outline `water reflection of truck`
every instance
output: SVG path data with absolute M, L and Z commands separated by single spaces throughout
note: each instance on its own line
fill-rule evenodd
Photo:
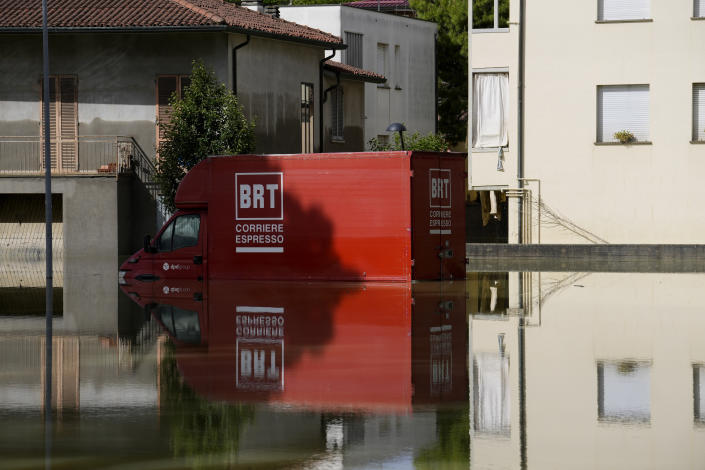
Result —
M 415 404 L 462 403 L 467 400 L 468 381 L 467 354 L 467 321 L 465 313 L 465 287 L 463 282 L 423 283 L 372 283 L 237 281 L 172 281 L 155 281 L 153 293 L 124 290 L 160 322 L 174 342 L 177 366 L 184 382 L 199 395 L 212 401 L 251 402 L 269 402 L 320 410 L 378 410 L 406 412 Z
M 178 210 L 152 240 L 147 237 L 143 248 L 128 259 L 120 268 L 120 283 L 161 279 L 196 279 L 200 277 L 228 279 L 406 281 L 413 279 L 459 279 L 465 276 L 465 224 L 464 220 L 465 172 L 465 154 L 406 152 L 209 157 L 190 170 L 180 184 L 175 199 Z

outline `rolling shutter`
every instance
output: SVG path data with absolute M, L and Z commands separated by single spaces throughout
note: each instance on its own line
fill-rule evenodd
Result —
M 613 133 L 624 130 L 631 132 L 635 137 L 637 141 L 649 141 L 650 137 L 649 130 L 649 85 L 619 85 L 615 86 L 598 86 L 598 105 L 597 142 L 618 142 Z
M 608 21 L 615 20 L 627 20 L 650 19 L 650 0 L 598 0 L 598 20 Z
M 696 17 L 705 17 L 705 0 L 694 0 L 694 12 L 693 16 Z
M 358 33 L 349 32 L 345 32 L 345 44 L 349 47 L 344 50 L 345 59 L 345 63 L 359 68 L 363 68 L 363 52 L 362 47 L 363 35 Z
M 157 82 L 157 148 L 161 145 L 164 140 L 164 135 L 165 127 L 171 122 L 172 106 L 168 103 L 173 93 L 177 92 L 177 76 L 159 76 Z
M 692 137 L 693 141 L 705 141 L 705 83 L 700 83 L 698 84 L 693 84 L 693 124 Z

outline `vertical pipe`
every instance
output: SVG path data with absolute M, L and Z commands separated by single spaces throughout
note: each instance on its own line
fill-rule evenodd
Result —
M 518 324 L 519 374 L 519 418 L 520 462 L 520 469 L 524 470 L 528 468 L 527 455 L 527 434 L 526 430 L 527 426 L 526 409 L 526 362 L 525 329 L 525 313 L 526 311 L 524 299 L 524 273 L 519 272 L 519 307 L 521 312 Z
M 518 187 L 523 190 L 524 164 L 524 91 L 525 69 L 525 0 L 520 0 L 519 31 L 518 72 L 518 126 L 517 130 L 518 148 L 517 169 Z M 523 194 L 518 201 L 518 221 L 519 243 L 524 243 L 522 232 L 524 223 L 523 218 Z
M 52 324 L 53 308 L 52 221 L 53 217 L 52 212 L 50 133 L 50 91 L 49 72 L 47 0 L 42 0 L 42 11 L 43 75 L 43 102 L 45 169 L 45 226 L 46 230 L 45 241 L 46 279 L 46 328 L 45 351 L 45 404 L 44 408 L 45 414 L 45 467 L 50 469 L 51 463 L 52 411 L 51 393 L 52 389 Z
M 323 75 L 324 63 L 335 56 L 335 50 L 332 50 L 331 56 L 326 56 L 320 61 L 319 66 L 319 119 L 318 117 L 319 125 L 319 147 L 318 152 L 323 152 L 324 140 L 324 135 L 323 114 L 324 110 L 323 106 L 324 100 Z
M 434 133 L 438 135 L 438 58 L 437 60 L 438 52 L 438 36 L 437 32 L 434 36 Z
M 234 95 L 237 95 L 237 50 L 249 44 L 250 40 L 250 36 L 248 33 L 244 42 L 238 45 L 232 49 L 231 67 L 232 69 L 232 90 Z

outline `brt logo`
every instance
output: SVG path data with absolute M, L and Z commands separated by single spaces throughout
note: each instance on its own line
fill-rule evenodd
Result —
M 273 173 L 235 173 L 236 200 L 236 220 L 283 220 L 283 173 L 279 172 Z
M 430 207 L 433 208 L 451 208 L 451 169 L 429 169 L 429 185 Z

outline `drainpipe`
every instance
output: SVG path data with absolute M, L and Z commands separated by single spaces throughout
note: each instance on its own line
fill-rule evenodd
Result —
M 324 132 L 323 121 L 323 105 L 325 97 L 323 89 L 323 71 L 324 63 L 335 56 L 335 50 L 333 50 L 330 56 L 325 57 L 320 60 L 319 67 L 319 153 L 323 152 L 324 137 L 323 132 Z
M 438 135 L 438 63 L 437 59 L 438 51 L 438 36 L 437 32 L 434 36 L 434 133 Z
M 335 72 L 336 79 L 336 83 L 333 85 L 324 90 L 322 101 L 324 104 L 327 100 L 327 94 L 334 89 L 340 86 L 340 72 Z
M 237 50 L 249 44 L 250 40 L 250 36 L 248 33 L 244 42 L 238 45 L 232 49 L 232 79 L 233 81 L 232 86 L 233 94 L 237 95 Z
M 517 170 L 518 186 L 520 190 L 523 190 L 524 184 L 524 93 L 525 67 L 525 0 L 520 0 L 519 27 L 518 74 L 518 124 L 517 135 L 518 143 Z M 523 208 L 524 200 L 523 195 L 519 198 L 518 210 L 519 245 L 523 243 Z

